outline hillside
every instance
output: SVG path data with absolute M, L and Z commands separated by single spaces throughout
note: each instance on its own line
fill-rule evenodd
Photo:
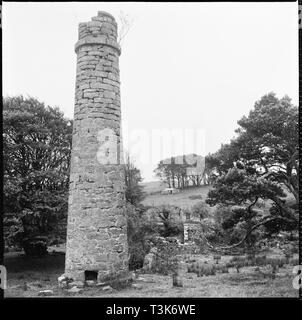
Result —
M 142 184 L 147 195 L 145 199 L 142 202 L 142 204 L 151 206 L 166 205 L 174 205 L 183 208 L 190 208 L 196 203 L 200 201 L 205 201 L 207 194 L 211 187 L 210 186 L 192 187 L 188 189 L 180 190 L 179 194 L 174 194 L 164 195 L 160 194 L 161 190 L 162 190 L 167 186 L 159 181 L 153 181 L 151 182 L 142 183 Z

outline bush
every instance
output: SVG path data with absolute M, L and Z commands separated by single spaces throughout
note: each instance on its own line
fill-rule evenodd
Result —
M 201 201 L 200 201 L 194 205 L 193 206 L 191 210 L 192 212 L 193 217 L 196 217 L 200 219 L 201 220 L 210 216 L 210 210 L 209 205 Z
M 67 210 L 65 207 L 61 214 L 57 214 L 51 218 L 48 216 L 48 212 L 42 211 L 44 210 L 34 212 L 30 210 L 24 210 L 17 216 L 12 215 L 3 218 L 5 244 L 7 245 L 5 246 L 23 249 L 26 255 L 34 256 L 42 255 L 46 254 L 48 245 L 52 245 L 56 244 L 65 243 L 66 239 L 66 220 Z
M 197 276 L 203 276 L 203 275 L 205 276 L 214 275 L 216 274 L 214 265 L 210 264 L 202 263 L 204 264 L 201 264 L 198 270 Z
M 23 239 L 22 245 L 25 252 L 26 256 L 33 256 L 31 257 L 38 256 L 36 257 L 42 256 L 47 254 L 47 237 L 39 236 L 40 237 L 35 237 L 27 238 Z
M 250 265 L 246 258 L 247 257 L 241 256 L 236 256 L 232 257 L 228 264 L 227 262 L 227 267 L 232 267 L 236 268 L 236 269 L 239 274 L 240 268 L 241 268 L 245 266 Z
M 164 225 L 164 229 L 159 231 L 160 235 L 164 237 L 170 237 L 177 236 L 182 237 L 183 235 L 183 223 L 181 222 L 176 222 L 170 221 L 165 224 Z
M 255 258 L 255 264 L 258 266 L 264 265 L 266 264 L 266 260 L 267 260 L 266 256 L 258 256 L 256 257 Z
M 128 239 L 129 261 L 129 269 L 132 270 L 138 269 L 143 267 L 144 257 L 148 253 L 150 249 L 150 245 L 148 243 L 148 237 L 153 234 L 156 234 L 157 229 L 155 225 L 151 222 L 144 219 L 143 215 L 146 209 L 144 206 L 136 207 L 131 205 L 127 205 L 127 229 Z
M 178 255 L 180 254 L 181 250 L 177 242 L 177 239 L 173 238 L 167 238 L 165 239 L 161 237 L 154 237 L 152 240 L 153 244 L 157 249 L 157 251 L 154 263 L 151 272 L 167 275 L 171 273 L 175 273 L 178 267 L 179 259 Z
M 141 243 L 136 244 L 134 243 L 133 242 L 129 248 L 129 268 L 130 270 L 134 270 L 139 269 L 143 267 L 144 258 L 146 254 L 147 254 L 146 249 Z
M 196 273 L 198 277 L 204 276 L 215 275 L 216 271 L 216 269 L 214 265 L 212 264 L 196 262 L 194 263 L 189 265 L 188 268 L 188 272 L 192 273 Z
M 180 208 L 173 206 L 163 206 L 151 208 L 141 205 L 136 207 L 132 205 L 128 204 L 127 209 L 128 239 L 129 255 L 129 269 L 134 270 L 143 267 L 144 259 L 152 247 L 160 248 L 156 268 L 153 272 L 166 273 L 165 268 L 169 273 L 171 269 L 168 263 L 165 262 L 168 258 L 171 259 L 171 252 L 167 253 L 171 249 L 172 242 L 174 247 L 177 247 L 176 238 L 170 239 L 167 238 L 172 236 L 183 237 L 183 224 L 180 218 Z M 161 250 L 161 246 L 163 241 L 166 243 L 171 243 L 165 250 Z M 161 221 L 161 224 L 157 223 Z
M 217 266 L 216 269 L 216 270 L 220 270 L 221 273 L 228 273 L 229 272 L 228 269 L 227 265 L 219 265 L 221 266 Z
M 236 267 L 238 272 L 240 268 L 244 266 L 258 266 L 258 267 L 262 266 L 266 266 L 270 265 L 273 269 L 273 271 L 275 271 L 279 268 L 281 268 L 287 263 L 287 259 L 283 257 L 274 257 L 268 258 L 264 255 L 258 255 L 260 256 L 256 256 L 253 258 L 248 258 L 240 256 L 237 256 L 233 257 L 227 265 L 230 267 Z
M 292 242 L 288 244 L 283 246 L 283 251 L 284 249 L 285 254 L 290 256 L 291 255 L 299 253 L 299 246 L 298 241 L 290 241 Z
M 181 211 L 179 207 L 168 205 L 163 205 L 156 208 L 157 216 L 162 223 L 162 227 L 159 231 L 159 232 L 162 237 L 166 237 L 183 236 L 183 223 L 181 219 L 180 213 Z
M 189 233 L 189 239 L 195 244 L 197 248 L 197 252 L 204 253 L 208 250 L 208 242 L 211 242 L 212 244 L 220 242 L 221 234 L 219 229 L 213 220 L 209 218 L 205 218 L 198 224 L 194 224 L 194 227 L 191 227 Z
M 289 263 L 292 267 L 293 266 L 299 265 L 299 259 L 297 258 L 293 258 L 289 259 Z

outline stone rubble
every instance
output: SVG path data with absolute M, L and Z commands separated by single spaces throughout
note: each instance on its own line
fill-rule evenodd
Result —
M 84 290 L 75 286 L 74 285 L 71 289 L 67 290 L 69 293 L 80 293 Z

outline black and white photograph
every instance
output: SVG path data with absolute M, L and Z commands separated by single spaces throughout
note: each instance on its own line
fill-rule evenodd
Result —
M 299 257 L 299 43 L 298 2 L 8 2 L 4 1 L 1 8 L 2 46 L 2 178 L 3 262 L 0 266 L 1 286 L 4 298 L 76 299 L 87 298 L 299 298 L 302 268 Z M 106 311 L 108 315 L 125 314 L 125 310 L 115 304 Z M 132 308 L 128 318 L 136 317 L 145 310 Z M 190 312 L 176 305 L 172 309 L 178 314 Z

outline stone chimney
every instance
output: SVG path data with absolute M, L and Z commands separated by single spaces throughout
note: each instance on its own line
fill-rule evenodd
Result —
M 75 46 L 77 57 L 75 100 L 69 194 L 65 274 L 76 280 L 93 280 L 102 282 L 109 277 L 115 277 L 128 272 L 128 253 L 125 208 L 125 189 L 122 163 L 121 119 L 120 96 L 119 63 L 120 47 L 117 42 L 117 24 L 113 16 L 108 13 L 100 11 L 97 16 L 92 18 L 89 22 L 79 24 L 79 30 L 78 41 Z

